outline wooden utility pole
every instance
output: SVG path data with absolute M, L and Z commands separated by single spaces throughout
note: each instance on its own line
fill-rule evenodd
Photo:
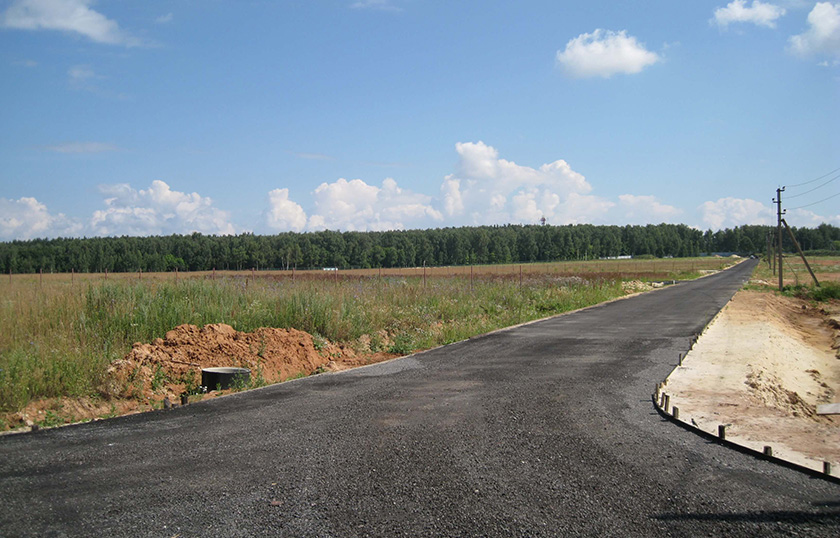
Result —
M 777 204 L 777 228 L 778 250 L 778 267 L 779 287 L 779 291 L 783 291 L 783 266 L 782 243 L 783 236 L 782 235 L 782 215 L 783 213 L 781 207 L 781 193 L 785 190 L 784 186 L 777 189 L 777 197 L 773 202 Z
M 812 278 L 814 281 L 816 286 L 820 287 L 820 284 L 797 241 L 791 229 L 785 220 L 786 219 L 782 219 L 782 223 L 783 223 L 794 245 L 801 257 Z
M 772 244 L 771 233 L 769 230 L 766 235 L 767 258 L 768 268 L 771 269 L 772 267 Z

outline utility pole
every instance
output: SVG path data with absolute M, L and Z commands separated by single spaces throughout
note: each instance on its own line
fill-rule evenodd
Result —
M 772 269 L 772 245 L 771 232 L 768 230 L 766 234 L 767 261 L 768 265 L 768 269 Z
M 779 287 L 779 291 L 783 291 L 783 266 L 782 243 L 783 236 L 782 235 L 782 215 L 783 213 L 781 207 L 781 193 L 785 191 L 785 187 L 777 188 L 777 197 L 772 201 L 777 204 L 777 227 L 778 249 L 778 267 Z

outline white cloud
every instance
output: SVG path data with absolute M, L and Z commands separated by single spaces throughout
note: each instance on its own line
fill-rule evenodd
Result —
M 113 92 L 100 86 L 99 82 L 108 78 L 95 72 L 91 66 L 87 65 L 76 65 L 68 69 L 68 85 L 72 90 L 89 92 L 102 98 L 122 100 L 130 98 L 127 95 Z
M 33 197 L 23 197 L 17 200 L 0 198 L 0 239 L 7 240 L 17 239 L 22 240 L 62 236 L 71 236 L 79 234 L 83 225 L 68 218 L 63 214 L 52 215 L 45 205 Z
M 681 214 L 681 210 L 673 206 L 660 203 L 655 196 L 624 194 L 619 196 L 619 207 L 623 214 L 623 221 L 629 223 L 652 223 L 671 222 L 673 218 Z
M 714 17 L 710 22 L 717 24 L 719 27 L 724 28 L 733 23 L 749 23 L 770 28 L 775 28 L 777 20 L 786 13 L 785 9 L 776 5 L 762 2 L 758 0 L 753 0 L 751 6 L 747 8 L 745 0 L 734 0 L 725 7 L 717 8 L 714 13 Z
M 359 179 L 348 181 L 344 177 L 333 183 L 323 183 L 313 191 L 315 209 L 309 220 L 308 229 L 376 230 L 399 229 L 414 226 L 421 226 L 431 222 L 443 221 L 443 215 L 431 206 L 431 197 L 401 189 L 393 178 L 386 178 L 380 187 L 370 185 Z
M 391 0 L 360 0 L 350 5 L 351 8 L 356 9 L 369 9 L 395 12 L 402 11 L 402 9 L 392 4 Z
M 155 235 L 198 232 L 208 234 L 235 234 L 234 226 L 229 222 L 229 213 L 214 207 L 211 199 L 195 193 L 189 194 L 171 190 L 167 183 L 155 179 L 148 190 L 135 190 L 129 184 L 100 185 L 100 192 L 107 196 L 104 210 L 95 211 L 90 221 L 90 230 L 97 235 Z
M 829 2 L 821 2 L 816 4 L 807 17 L 809 28 L 801 34 L 792 36 L 789 40 L 789 47 L 793 52 L 802 56 L 823 55 L 833 56 L 840 59 L 840 4 L 833 4 Z
M 307 217 L 305 212 L 301 206 L 288 199 L 289 192 L 287 188 L 275 189 L 269 192 L 269 210 L 266 216 L 266 222 L 269 227 L 275 230 L 300 232 L 305 228 L 307 221 Z
M 562 159 L 536 168 L 522 166 L 499 157 L 496 149 L 480 141 L 476 143 L 456 143 L 456 149 L 460 158 L 457 172 L 445 177 L 441 187 L 439 204 L 446 215 L 460 224 L 489 224 L 513 222 L 526 223 L 536 223 L 544 216 L 553 222 L 575 220 L 575 211 L 566 204 L 571 194 L 582 195 L 590 192 L 591 186 L 582 175 L 576 172 Z
M 14 0 L 0 18 L 0 25 L 7 28 L 27 30 L 55 30 L 79 34 L 99 43 L 129 46 L 137 46 L 142 44 L 140 40 L 121 29 L 117 23 L 91 8 L 92 0 Z
M 836 226 L 840 225 L 840 213 L 833 216 L 823 216 L 806 209 L 795 209 L 787 212 L 785 219 L 791 226 L 804 227 L 816 227 L 823 223 L 832 224 Z
M 119 151 L 118 147 L 112 144 L 99 142 L 68 142 L 50 146 L 45 146 L 44 149 L 60 153 L 71 154 L 88 154 L 115 151 Z
M 174 20 L 174 16 L 172 12 L 167 13 L 167 14 L 160 16 L 156 18 L 155 22 L 159 24 L 166 24 L 170 23 Z
M 719 229 L 748 224 L 760 224 L 764 225 L 771 224 L 774 214 L 771 208 L 760 202 L 750 199 L 741 199 L 729 197 L 703 203 L 699 208 L 705 225 L 713 229 Z
M 564 50 L 556 52 L 556 62 L 572 77 L 585 78 L 598 76 L 608 78 L 617 73 L 632 74 L 638 73 L 644 68 L 661 60 L 659 55 L 648 50 L 632 36 L 628 36 L 624 30 L 617 32 L 597 28 L 593 33 L 584 33 L 568 42 Z

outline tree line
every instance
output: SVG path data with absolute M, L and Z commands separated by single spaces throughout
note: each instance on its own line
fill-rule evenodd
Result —
M 768 226 L 743 226 L 717 231 L 702 231 L 680 224 L 601 226 L 584 224 L 560 226 L 518 225 L 487 226 L 378 232 L 326 231 L 269 235 L 247 234 L 219 236 L 198 234 L 143 237 L 108 237 L 19 240 L 0 243 L 0 269 L 3 273 L 62 272 L 143 272 L 221 270 L 315 268 L 375 268 L 535 262 L 590 259 L 623 256 L 686 257 L 718 252 L 757 253 L 766 250 Z M 823 223 L 816 228 L 794 228 L 794 234 L 804 250 L 840 250 L 840 228 Z

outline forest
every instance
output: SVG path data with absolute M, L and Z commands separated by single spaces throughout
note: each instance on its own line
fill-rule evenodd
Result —
M 507 225 L 376 232 L 326 231 L 269 235 L 244 234 L 219 236 L 198 234 L 143 237 L 107 237 L 18 240 L 0 243 L 0 272 L 5 273 L 61 272 L 143 272 L 263 269 L 352 268 L 403 267 L 535 262 L 592 259 L 622 256 L 684 257 L 720 253 L 752 254 L 766 252 L 768 232 L 776 231 L 768 226 L 748 225 L 716 231 L 702 231 L 680 224 L 601 226 L 583 224 L 559 226 L 545 225 Z M 805 251 L 840 252 L 840 228 L 825 223 L 815 228 L 793 228 L 794 234 Z M 793 244 L 785 237 L 784 250 L 793 250 Z

